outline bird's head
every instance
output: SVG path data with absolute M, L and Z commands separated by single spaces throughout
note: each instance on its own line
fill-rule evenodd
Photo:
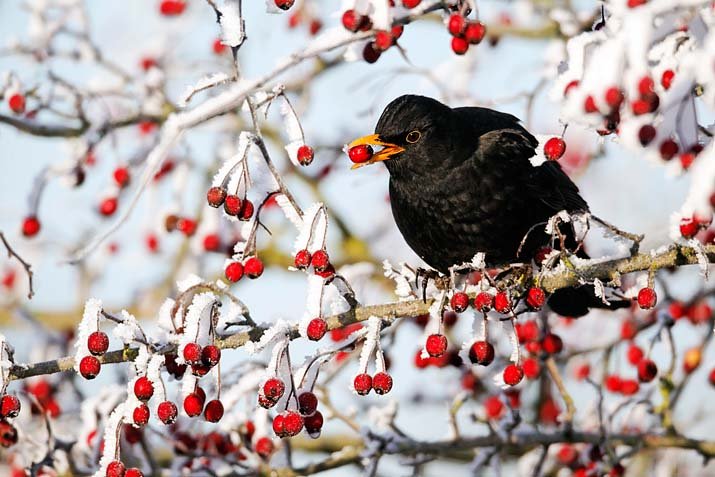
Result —
M 432 166 L 445 157 L 445 149 L 450 147 L 451 141 L 449 132 L 452 120 L 451 116 L 452 110 L 447 106 L 431 98 L 415 95 L 404 95 L 393 100 L 384 110 L 375 128 L 375 133 L 355 140 L 348 145 L 350 158 L 355 162 L 353 169 L 366 165 L 384 161 L 391 174 L 407 170 L 418 171 L 423 168 Z M 373 153 L 370 152 L 375 145 L 382 148 Z

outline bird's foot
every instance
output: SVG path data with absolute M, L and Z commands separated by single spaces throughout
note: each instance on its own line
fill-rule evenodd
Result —
M 436 287 L 441 290 L 449 289 L 449 279 L 437 271 L 432 269 L 417 268 L 415 276 L 415 287 L 421 288 L 423 302 L 426 302 L 426 292 L 430 278 L 434 282 Z
M 619 236 L 633 242 L 630 251 L 632 256 L 638 253 L 640 244 L 644 238 L 644 234 L 633 234 L 622 230 L 610 223 L 592 214 L 589 217 L 615 235 Z

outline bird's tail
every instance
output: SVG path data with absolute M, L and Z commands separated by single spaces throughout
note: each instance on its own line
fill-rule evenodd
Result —
M 610 301 L 610 304 L 605 304 L 595 293 L 594 287 L 589 285 L 585 285 L 577 287 L 559 289 L 548 298 L 548 304 L 553 311 L 560 315 L 570 317 L 579 317 L 588 313 L 591 308 L 609 309 L 614 310 L 631 306 L 632 301 L 622 299 Z

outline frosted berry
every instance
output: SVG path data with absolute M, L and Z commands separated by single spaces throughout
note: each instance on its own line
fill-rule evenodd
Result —
M 12 418 L 17 417 L 21 409 L 21 405 L 19 400 L 16 396 L 5 394 L 0 401 L 0 418 Z
M 494 309 L 498 312 L 504 314 L 509 313 L 511 309 L 511 302 L 507 291 L 500 291 L 495 295 L 494 304 Z
M 310 434 L 315 434 L 320 432 L 323 426 L 324 420 L 322 413 L 319 411 L 315 411 L 312 415 L 304 417 L 304 423 L 306 431 Z
M 224 413 L 224 407 L 220 400 L 215 399 L 208 402 L 204 410 L 204 418 L 209 422 L 215 423 L 219 421 L 223 417 Z
M 229 281 L 234 282 L 238 282 L 242 278 L 244 271 L 243 265 L 239 262 L 230 262 L 225 269 L 225 276 Z
M 644 352 L 640 347 L 635 344 L 631 344 L 627 351 L 627 358 L 629 362 L 633 365 L 637 365 L 641 361 L 644 356 Z
M 314 252 L 311 258 L 311 264 L 316 271 L 326 271 L 330 264 L 328 253 L 324 250 L 321 249 Z
M 237 195 L 229 194 L 225 196 L 223 204 L 225 213 L 231 216 L 237 216 L 241 213 L 242 203 L 241 199 Z
M 358 145 L 349 149 L 348 152 L 349 159 L 354 163 L 364 163 L 370 160 L 374 153 L 373 148 L 369 145 Z
M 305 249 L 302 249 L 297 252 L 294 258 L 294 266 L 298 269 L 304 270 L 304 269 L 308 268 L 311 262 L 312 257 L 309 251 Z
M 314 149 L 307 145 L 303 145 L 298 148 L 297 154 L 297 159 L 299 163 L 303 166 L 307 166 L 307 165 L 311 164 L 314 158 Z
M 594 113 L 598 111 L 595 101 L 593 97 L 594 96 L 588 95 L 584 101 L 584 111 L 587 113 Z
M 205 399 L 200 396 L 197 392 L 189 393 L 184 399 L 183 404 L 184 412 L 190 417 L 194 417 L 198 416 L 202 413 Z
M 104 354 L 108 349 L 109 345 L 109 341 L 108 337 L 105 332 L 99 331 L 95 331 L 88 336 L 87 346 L 91 354 L 96 356 L 100 356 Z
M 272 400 L 276 401 L 281 398 L 285 391 L 285 384 L 280 379 L 276 378 L 270 378 L 264 383 L 263 388 L 263 392 L 266 397 Z
M 638 364 L 637 368 L 638 372 L 638 379 L 642 382 L 650 382 L 656 377 L 658 370 L 656 364 L 652 360 L 648 359 L 642 359 Z
M 293 5 L 295 0 L 274 0 L 275 5 L 280 9 L 285 11 L 286 10 L 290 9 Z
M 381 395 L 387 394 L 391 390 L 393 385 L 393 380 L 389 373 L 383 372 L 378 372 L 373 376 L 372 381 L 372 386 L 376 394 Z
M 544 336 L 541 344 L 544 351 L 549 354 L 557 354 L 561 352 L 563 348 L 563 342 L 561 338 L 557 335 L 553 333 L 549 333 Z
M 640 308 L 645 310 L 652 309 L 656 305 L 657 299 L 657 295 L 654 289 L 649 287 L 645 287 L 640 290 L 638 294 L 637 301 Z
M 269 457 L 273 453 L 274 449 L 274 445 L 270 438 L 266 437 L 260 437 L 256 442 L 254 446 L 254 450 L 255 450 L 257 454 L 265 459 Z
M 451 35 L 456 36 L 460 36 L 464 33 L 467 23 L 465 17 L 458 13 L 454 13 L 449 16 L 448 22 L 448 30 Z
M 107 467 L 106 473 L 106 477 L 125 477 L 126 473 L 125 466 L 119 461 L 116 460 L 109 463 Z
M 22 234 L 26 237 L 31 237 L 35 236 L 40 231 L 41 225 L 37 217 L 35 216 L 28 216 L 23 220 L 22 227 Z
M 453 37 L 451 41 L 451 47 L 454 53 L 458 55 L 462 55 L 466 53 L 469 47 L 469 42 L 465 38 L 459 37 Z
M 263 394 L 259 392 L 258 399 L 258 404 L 262 407 L 266 409 L 270 409 L 271 408 L 277 404 L 277 400 L 274 400 L 267 397 Z
M 298 402 L 300 413 L 305 416 L 313 414 L 317 409 L 318 404 L 318 400 L 316 396 L 313 392 L 307 391 L 300 394 L 298 398 Z
M 390 31 L 379 30 L 381 31 L 376 32 L 374 42 L 374 46 L 378 51 L 384 51 L 390 48 L 394 43 L 394 39 Z
M 200 345 L 196 343 L 189 343 L 184 346 L 182 355 L 185 361 L 189 364 L 196 364 L 201 363 L 202 349 Z
M 140 469 L 136 468 L 131 468 L 127 469 L 124 475 L 124 477 L 144 477 L 143 473 Z
M 544 292 L 541 288 L 535 287 L 530 287 L 527 293 L 526 302 L 528 306 L 532 309 L 537 310 L 541 308 L 545 302 L 546 297 Z
M 492 344 L 484 340 L 480 340 L 474 342 L 470 348 L 469 353 L 469 358 L 472 363 L 487 366 L 493 362 L 495 355 L 495 351 Z
M 96 357 L 92 356 L 86 356 L 81 359 L 79 367 L 80 373 L 85 379 L 93 379 L 99 374 L 101 367 L 100 361 Z
M 207 200 L 208 204 L 212 207 L 217 208 L 224 204 L 228 194 L 225 188 L 221 187 L 210 187 L 207 192 Z
M 638 132 L 638 138 L 641 145 L 645 147 L 652 142 L 655 137 L 657 133 L 656 128 L 649 124 L 646 124 L 641 127 Z
M 464 32 L 464 36 L 467 41 L 471 44 L 479 44 L 483 39 L 486 33 L 486 28 L 484 24 L 480 22 L 469 22 L 466 27 Z
M 264 270 L 264 265 L 262 261 L 257 257 L 250 257 L 245 261 L 244 265 L 244 272 L 249 279 L 255 279 L 261 276 Z
M 173 402 L 169 401 L 163 401 L 158 405 L 157 412 L 158 417 L 164 424 L 168 425 L 173 424 L 176 420 L 178 415 L 178 411 L 177 407 Z
M 474 306 L 477 310 L 485 313 L 491 310 L 493 306 L 494 302 L 494 296 L 488 292 L 481 292 L 476 295 L 474 302 Z
M 285 435 L 290 437 L 295 436 L 299 434 L 303 428 L 304 423 L 303 418 L 298 412 L 292 411 L 287 411 L 284 415 L 284 429 Z
M 552 137 L 545 143 L 544 148 L 544 153 L 545 157 L 549 160 L 557 160 L 562 157 L 566 149 L 566 144 L 562 138 L 556 137 Z
M 675 74 L 673 70 L 668 69 L 663 72 L 661 78 L 661 86 L 666 90 L 667 90 L 671 87 Z
M 430 356 L 434 357 L 438 357 L 442 356 L 445 352 L 447 348 L 447 339 L 444 335 L 440 334 L 433 334 L 428 337 L 426 341 L 425 348 Z
M 514 386 L 520 382 L 523 378 L 524 372 L 521 366 L 516 364 L 509 364 L 505 369 L 503 373 L 503 377 L 504 381 L 507 385 Z
M 540 373 L 540 365 L 537 359 L 533 358 L 528 358 L 523 361 L 522 366 L 523 371 L 524 375 L 527 379 L 534 379 L 538 377 Z
M 362 395 L 367 395 L 372 388 L 372 379 L 370 375 L 366 373 L 362 373 L 357 375 L 356 375 L 353 381 L 353 386 L 357 394 Z
M 201 356 L 201 363 L 205 366 L 211 367 L 215 366 L 220 362 L 221 352 L 220 348 L 215 345 L 207 345 L 202 349 Z
M 246 221 L 250 220 L 254 213 L 255 208 L 253 202 L 247 199 L 244 199 L 242 205 L 240 213 L 238 217 L 240 221 Z
M 106 216 L 110 216 L 114 214 L 117 209 L 118 201 L 116 197 L 106 198 L 102 200 L 99 206 L 99 211 L 101 215 Z
M 321 318 L 313 318 L 309 323 L 307 327 L 307 335 L 310 340 L 315 341 L 319 341 L 324 336 L 327 331 L 327 324 L 325 320 Z
M 607 105 L 613 110 L 618 109 L 621 105 L 624 99 L 623 92 L 619 88 L 615 87 L 611 87 L 606 90 L 605 96 L 604 98 Z
M 145 376 L 141 376 L 135 381 L 134 386 L 134 393 L 137 398 L 141 401 L 146 401 L 150 400 L 153 395 L 154 391 L 154 387 L 152 382 Z
M 654 92 L 654 83 L 653 79 L 647 76 L 645 76 L 639 80 L 638 86 L 638 90 L 641 96 L 646 96 Z
M 686 238 L 691 238 L 695 236 L 698 231 L 699 226 L 697 222 L 692 218 L 683 218 L 680 222 L 679 229 L 682 236 Z
M 195 364 L 191 365 L 191 371 L 194 376 L 198 377 L 202 377 L 206 375 L 210 372 L 211 368 L 211 367 L 201 363 L 199 364 Z
M 341 19 L 343 27 L 352 32 L 357 32 L 360 28 L 362 20 L 362 15 L 359 14 L 352 9 L 344 11 Z
M 470 300 L 469 296 L 463 292 L 455 292 L 452 296 L 450 301 L 450 305 L 453 310 L 458 313 L 464 312 L 468 308 Z
M 141 404 L 134 409 L 132 415 L 134 423 L 139 426 L 143 426 L 147 424 L 149 420 L 150 416 L 150 412 L 149 407 L 145 404 Z

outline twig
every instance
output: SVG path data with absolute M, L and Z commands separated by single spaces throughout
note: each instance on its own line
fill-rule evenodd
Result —
M 8 253 L 9 258 L 15 257 L 19 261 L 23 267 L 27 275 L 28 279 L 29 288 L 28 295 L 28 299 L 32 299 L 34 295 L 33 280 L 33 273 L 31 269 L 31 265 L 27 262 L 18 254 L 14 250 L 10 245 L 7 240 L 3 232 L 0 230 L 0 239 L 3 243 Z
M 545 362 L 548 371 L 562 398 L 566 407 L 566 412 L 563 417 L 564 425 L 570 427 L 572 423 L 575 412 L 575 409 L 573 399 L 567 391 L 555 361 L 553 357 L 549 357 Z

